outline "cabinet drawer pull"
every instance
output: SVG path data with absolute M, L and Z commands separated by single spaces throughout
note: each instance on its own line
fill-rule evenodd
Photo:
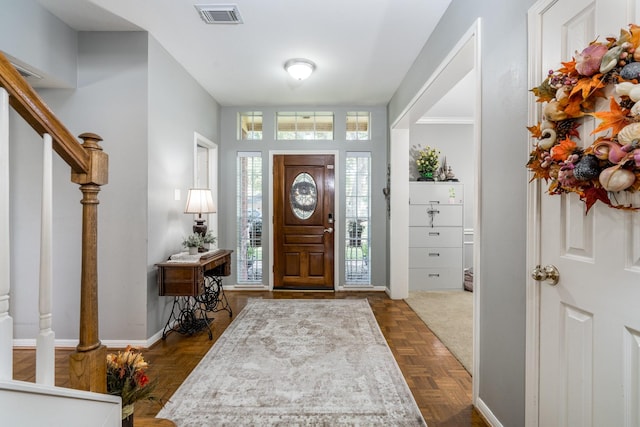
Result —
M 438 232 L 429 232 L 428 235 L 431 236 L 438 236 L 441 234 Z
M 438 253 L 429 253 L 428 256 L 433 257 L 438 257 L 441 255 Z
M 440 275 L 436 273 L 432 273 L 428 274 L 428 277 L 440 277 Z
M 438 200 L 432 200 L 428 202 L 434 204 L 438 204 L 441 202 Z

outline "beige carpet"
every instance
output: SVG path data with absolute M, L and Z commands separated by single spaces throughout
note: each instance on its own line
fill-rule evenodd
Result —
M 326 300 L 265 300 L 251 299 L 157 416 L 173 420 L 177 426 L 253 427 L 280 426 L 332 426 L 426 427 L 423 417 L 381 332 L 368 302 L 364 299 Z
M 473 342 L 472 332 L 473 328 L 473 293 L 465 291 L 410 291 L 409 297 L 405 300 L 408 304 L 460 362 L 468 372 L 472 373 Z

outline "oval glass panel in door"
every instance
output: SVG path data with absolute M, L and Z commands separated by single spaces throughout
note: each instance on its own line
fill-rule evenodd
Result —
M 312 176 L 305 172 L 297 175 L 292 184 L 290 191 L 290 202 L 293 213 L 299 218 L 304 220 L 310 218 L 317 206 L 317 190 L 316 183 Z

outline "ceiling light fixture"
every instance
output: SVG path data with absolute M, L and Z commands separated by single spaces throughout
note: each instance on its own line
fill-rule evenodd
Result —
M 306 59 L 296 58 L 287 61 L 284 66 L 285 70 L 294 78 L 298 80 L 303 80 L 309 77 L 315 69 L 315 64 L 311 61 Z

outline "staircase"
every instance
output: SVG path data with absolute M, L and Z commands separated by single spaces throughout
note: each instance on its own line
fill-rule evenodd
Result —
M 102 138 L 89 132 L 81 135 L 82 143 L 73 137 L 2 53 L 0 53 L 0 414 L 1 424 L 27 426 L 52 425 L 77 425 L 120 426 L 121 401 L 119 397 L 106 395 L 106 347 L 102 345 L 98 337 L 97 270 L 97 210 L 100 187 L 108 183 L 108 157 L 99 144 Z M 39 331 L 36 341 L 36 384 L 13 380 L 13 320 L 10 313 L 10 227 L 9 146 L 9 108 L 13 108 L 42 138 L 44 147 L 40 252 L 39 268 L 40 274 L 38 293 Z M 54 387 L 55 334 L 52 329 L 52 157 L 54 151 L 71 167 L 71 182 L 79 185 L 82 196 L 82 238 L 79 343 L 69 362 L 71 389 Z

